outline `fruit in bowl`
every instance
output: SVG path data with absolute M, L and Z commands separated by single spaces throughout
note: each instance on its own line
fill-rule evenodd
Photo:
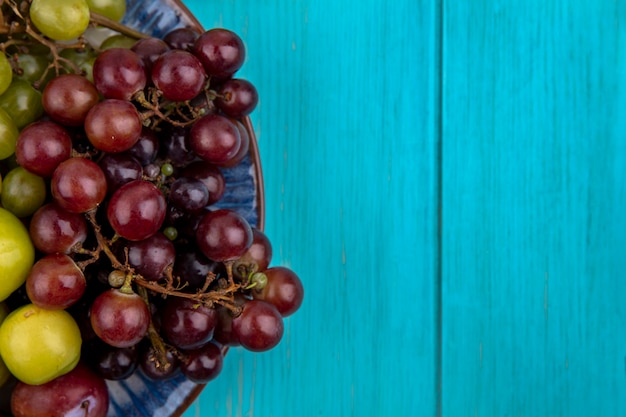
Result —
M 259 98 L 253 84 L 236 76 L 245 59 L 245 45 L 236 33 L 224 28 L 203 29 L 181 2 L 171 1 L 7 0 L 1 3 L 0 59 L 0 237 L 0 415 L 27 416 L 51 415 L 120 416 L 179 416 L 206 384 L 219 376 L 227 350 L 233 346 L 260 352 L 275 347 L 283 336 L 283 319 L 298 309 L 305 293 L 297 275 L 285 267 L 271 266 L 272 245 L 263 231 L 264 208 L 262 175 L 256 139 L 249 117 Z M 64 404 L 56 404 L 55 398 L 68 398 Z M 69 36 L 63 26 L 77 30 Z

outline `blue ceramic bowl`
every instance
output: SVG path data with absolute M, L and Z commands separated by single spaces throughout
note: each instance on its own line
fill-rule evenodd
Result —
M 111 397 L 108 417 L 169 417 L 180 416 L 199 394 L 203 387 L 188 380 L 181 375 L 165 381 L 153 381 L 138 371 L 128 379 L 121 381 L 107 381 Z M 264 219 L 263 181 L 256 139 L 250 120 L 246 118 L 245 124 L 251 139 L 249 155 L 236 167 L 223 170 L 226 181 L 226 190 L 224 196 L 215 206 L 233 209 L 245 217 L 252 226 L 263 229 Z M 162 37 L 173 29 L 181 27 L 191 27 L 199 31 L 203 30 L 200 24 L 180 1 L 170 0 L 128 0 L 127 13 L 122 22 L 137 30 L 158 37 Z

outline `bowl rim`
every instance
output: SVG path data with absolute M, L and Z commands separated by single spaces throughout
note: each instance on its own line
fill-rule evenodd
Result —
M 254 167 L 255 191 L 257 218 L 256 228 L 264 232 L 265 224 L 265 194 L 263 173 L 257 137 L 251 120 L 249 116 L 245 116 L 242 121 L 249 136 L 250 142 L 249 156 Z M 207 384 L 197 384 L 185 397 L 179 406 L 172 413 L 171 417 L 181 417 L 184 412 L 187 411 L 192 404 L 198 397 Z M 192 29 L 200 33 L 204 32 L 205 28 L 195 16 L 181 0 L 170 0 L 175 7 L 179 9 L 183 17 Z M 223 346 L 223 355 L 225 356 L 228 350 L 228 346 Z

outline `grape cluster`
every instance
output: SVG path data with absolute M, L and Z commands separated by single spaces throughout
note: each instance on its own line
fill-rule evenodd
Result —
M 0 34 L 3 52 L 0 56 L 0 210 L 6 210 L 23 222 L 36 254 L 28 274 L 3 304 L 15 312 L 25 308 L 68 313 L 80 332 L 81 358 L 68 365 L 68 371 L 35 385 L 19 375 L 11 393 L 13 415 L 36 415 L 27 399 L 50 394 L 68 383 L 96 387 L 89 393 L 102 392 L 89 416 L 98 415 L 97 403 L 107 403 L 103 380 L 121 380 L 139 371 L 156 380 L 182 373 L 190 380 L 202 384 L 214 379 L 220 372 L 226 347 L 239 346 L 259 353 L 277 346 L 284 333 L 283 319 L 299 309 L 305 291 L 296 273 L 283 266 L 271 266 L 272 246 L 267 236 L 234 210 L 217 208 L 226 186 L 223 170 L 237 165 L 250 153 L 250 130 L 244 121 L 257 105 L 258 93 L 252 83 L 236 76 L 245 59 L 245 45 L 233 31 L 217 28 L 200 33 L 188 28 L 177 28 L 161 39 L 145 36 L 128 41 L 133 32 L 121 33 L 125 47 L 112 42 L 93 45 L 81 39 L 78 45 L 53 43 L 53 36 L 30 26 L 23 9 L 10 0 L 2 5 L 2 11 L 24 25 L 24 32 Z M 10 371 L 17 368 L 11 355 L 11 340 L 1 340 L 15 321 L 8 316 L 0 328 L 0 355 Z M 26 63 L 44 56 L 44 68 L 34 69 Z

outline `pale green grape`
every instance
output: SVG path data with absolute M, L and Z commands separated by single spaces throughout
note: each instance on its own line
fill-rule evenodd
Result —
M 116 21 L 120 21 L 124 15 L 126 11 L 126 0 L 87 0 L 88 5 L 91 11 L 95 12 L 108 18 Z
M 0 108 L 0 160 L 6 159 L 14 153 L 17 140 L 19 133 L 18 129 L 11 117 L 6 111 Z
M 30 9 L 30 18 L 40 32 L 53 40 L 61 41 L 74 39 L 82 35 L 89 25 L 90 19 L 90 12 L 86 0 L 33 0 Z
M 12 81 L 12 75 L 13 75 L 11 66 L 8 59 L 4 53 L 0 53 L 0 95 L 4 93 L 11 83 Z

